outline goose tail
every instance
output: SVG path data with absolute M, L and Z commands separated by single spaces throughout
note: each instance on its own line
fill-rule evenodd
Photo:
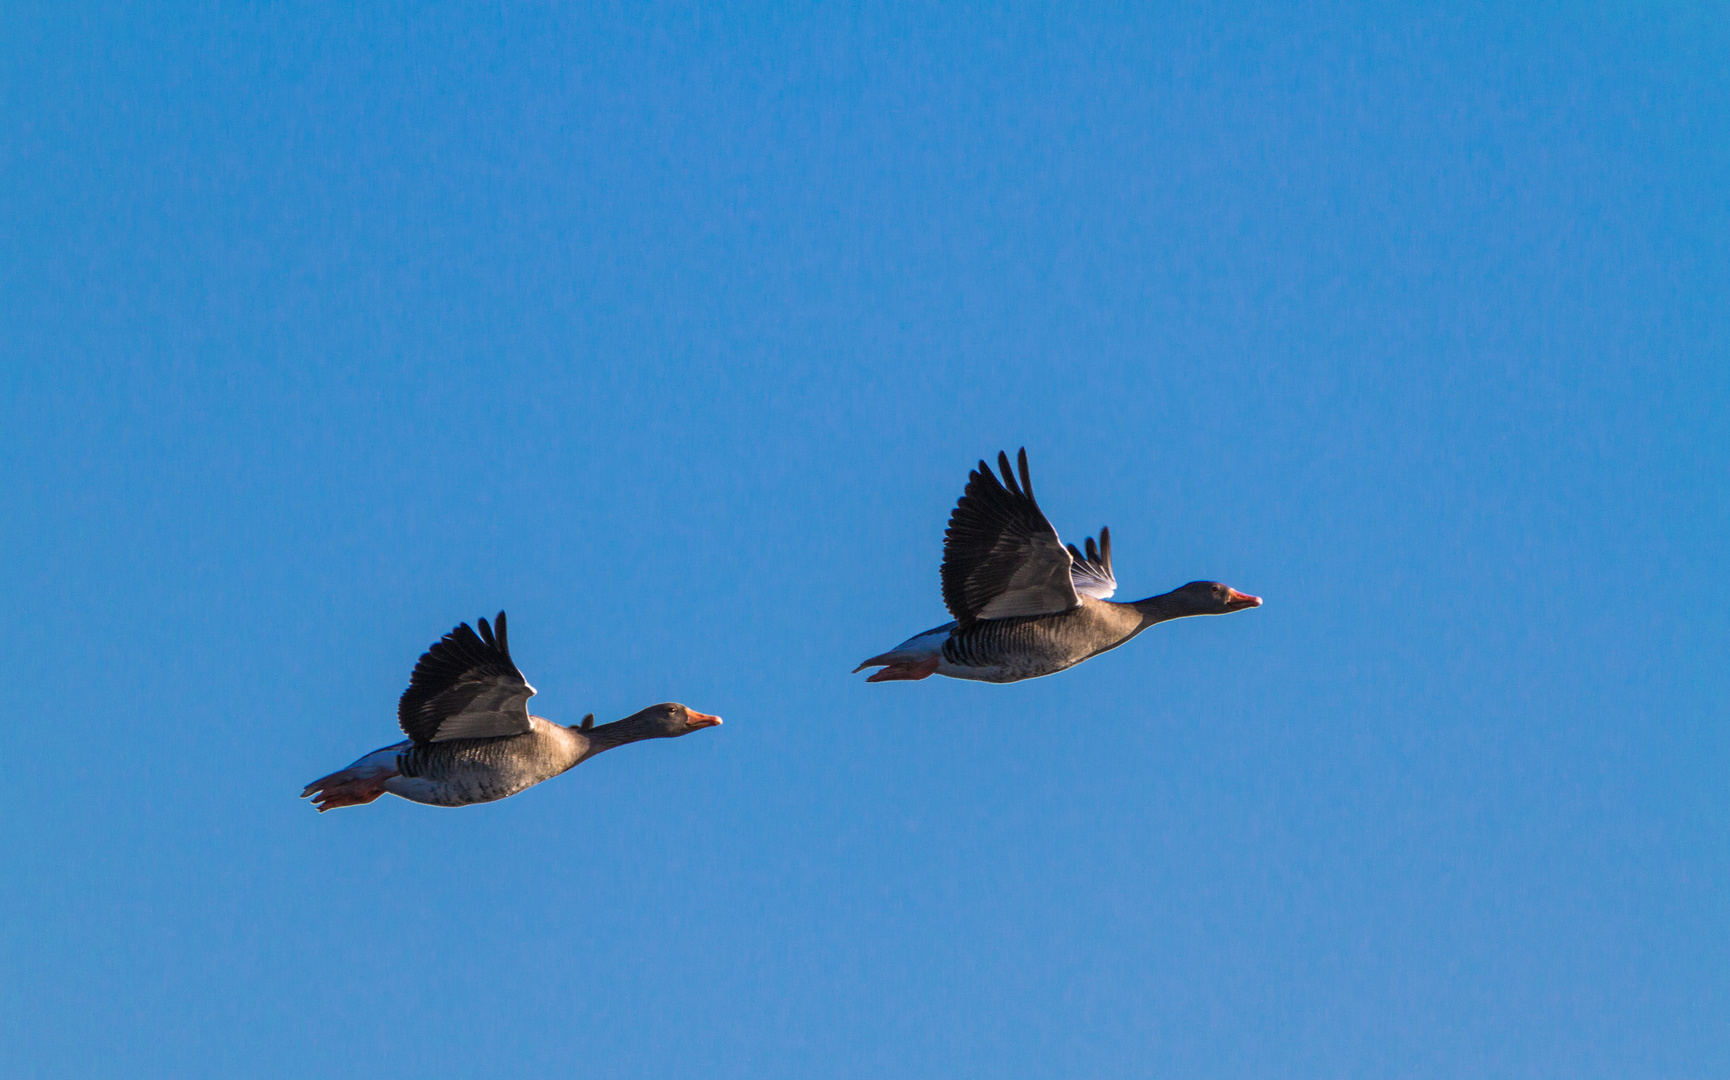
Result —
M 923 679 L 936 671 L 940 663 L 943 642 L 949 637 L 956 624 L 951 622 L 911 638 L 891 650 L 868 659 L 853 670 L 855 674 L 869 667 L 885 667 L 867 678 L 868 682 Z
M 306 786 L 301 794 L 301 798 L 310 798 L 321 813 L 330 809 L 371 803 L 386 792 L 386 782 L 398 775 L 396 764 L 397 747 L 391 747 L 370 754 L 344 769 L 321 778 Z

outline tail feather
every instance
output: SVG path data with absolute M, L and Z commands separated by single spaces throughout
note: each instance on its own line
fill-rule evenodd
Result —
M 868 659 L 853 670 L 855 674 L 869 667 L 886 666 L 897 673 L 892 674 L 890 670 L 874 674 L 866 681 L 888 681 L 896 679 L 922 679 L 936 670 L 943 645 L 957 624 L 950 622 L 906 640 L 891 650 Z
M 925 672 L 920 675 L 892 675 L 888 672 L 877 672 L 864 682 L 886 682 L 892 678 L 923 678 L 939 669 L 935 662 L 943 656 L 943 644 L 955 627 L 955 623 L 944 623 L 939 627 L 934 627 L 923 633 L 917 633 L 889 651 L 880 653 L 852 669 L 856 676 L 866 668 L 880 668 L 885 665 L 908 672 Z
M 886 665 L 894 663 L 900 658 L 898 649 L 887 653 L 878 655 L 863 662 L 852 671 L 855 674 L 869 667 Z

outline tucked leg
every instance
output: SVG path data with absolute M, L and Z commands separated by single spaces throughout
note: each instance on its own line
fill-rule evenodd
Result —
M 902 661 L 888 665 L 868 677 L 867 682 L 894 681 L 915 681 L 924 679 L 935 673 L 941 661 L 940 656 L 933 656 L 922 660 Z

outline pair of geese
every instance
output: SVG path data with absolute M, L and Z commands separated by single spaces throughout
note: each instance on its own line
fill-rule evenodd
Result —
M 983 460 L 971 474 L 946 530 L 941 576 L 944 603 L 955 619 L 916 636 L 855 668 L 879 667 L 869 682 L 923 679 L 933 674 L 1001 684 L 1053 674 L 1120 645 L 1155 623 L 1191 616 L 1223 614 L 1260 605 L 1261 600 L 1216 582 L 1196 581 L 1165 594 L 1130 603 L 1115 603 L 1109 529 L 1085 540 L 1085 551 L 1064 545 L 1034 499 L 1024 448 L 1015 475 L 1006 454 L 998 454 L 1001 481 Z M 311 783 L 303 793 L 321 810 L 371 803 L 385 793 L 436 806 L 462 806 L 505 798 L 545 781 L 611 748 L 648 739 L 678 737 L 723 721 L 676 703 L 660 703 L 614 723 L 594 725 L 592 713 L 575 727 L 556 724 L 527 712 L 527 700 L 536 693 L 509 656 L 505 613 L 501 611 L 492 625 L 479 618 L 477 631 L 463 622 L 422 655 L 399 702 L 399 723 L 408 739 L 368 754 L 348 767 Z

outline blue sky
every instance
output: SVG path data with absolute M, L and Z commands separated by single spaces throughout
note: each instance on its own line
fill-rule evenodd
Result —
M 1702 1076 L 1730 1070 L 1730 818 L 1724 809 L 1730 349 L 1730 23 L 1710 5 L 1416 8 L 611 8 L 10 6 L 0 17 L 0 462 L 0 585 L 15 626 L 0 666 L 14 703 L 0 845 L 0 1072 L 38 1077 L 312 1076 L 364 1071 L 437 1077 Z M 948 681 L 865 686 L 856 662 L 944 619 L 936 578 L 943 522 L 975 459 L 1027 445 L 1044 507 L 1068 540 L 1110 524 L 1122 590 L 1134 598 L 1210 577 L 1268 598 L 1256 612 L 1171 624 L 1062 676 L 1002 687 Z M 395 739 L 394 704 L 417 654 L 452 624 L 504 608 L 540 714 L 568 723 L 673 699 L 727 717 L 724 728 L 619 751 L 509 801 L 451 813 L 393 800 L 321 816 L 295 798 L 303 783 Z

